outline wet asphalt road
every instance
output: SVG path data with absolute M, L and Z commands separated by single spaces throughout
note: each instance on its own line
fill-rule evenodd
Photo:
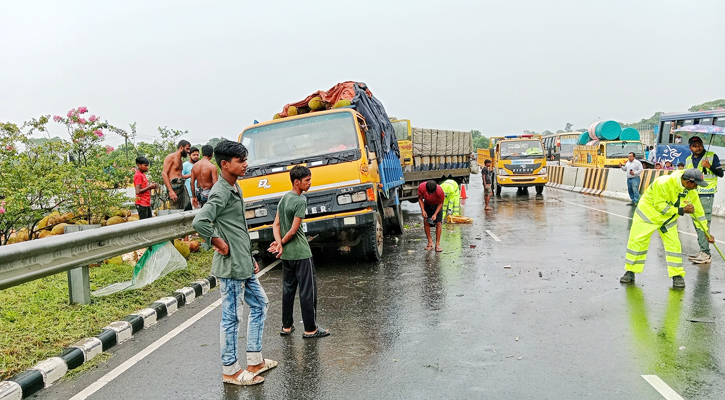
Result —
M 218 345 L 220 311 L 218 307 L 93 394 L 89 399 L 145 398 L 162 399 L 237 399 L 260 398 L 340 399 L 374 398 L 611 399 L 664 399 L 641 375 L 656 375 L 686 399 L 722 399 L 725 392 L 725 351 L 723 315 L 725 310 L 725 263 L 714 253 L 711 269 L 687 264 L 686 290 L 672 290 L 666 271 L 661 241 L 655 236 L 644 273 L 637 276 L 636 286 L 619 285 L 632 209 L 621 202 L 547 188 L 542 196 L 504 189 L 502 196 L 492 202 L 495 211 L 483 213 L 480 177 L 473 176 L 464 205 L 465 215 L 475 218 L 473 225 L 444 226 L 441 255 L 424 250 L 426 243 L 417 204 L 404 204 L 406 224 L 410 227 L 402 237 L 387 237 L 384 261 L 368 264 L 330 252 L 315 254 L 319 292 L 319 323 L 333 331 L 332 337 L 303 341 L 301 319 L 296 306 L 297 332 L 290 338 L 277 335 L 281 324 L 281 269 L 275 266 L 260 278 L 271 301 L 264 341 L 263 356 L 280 361 L 280 366 L 265 374 L 265 383 L 251 388 L 222 385 Z M 114 350 L 112 359 L 93 370 L 41 392 L 40 398 L 68 399 L 220 297 L 216 290 Z M 681 233 L 684 254 L 698 251 L 695 237 Z M 715 217 L 713 234 L 725 242 L 725 220 Z M 679 230 L 692 233 L 691 221 L 681 218 Z

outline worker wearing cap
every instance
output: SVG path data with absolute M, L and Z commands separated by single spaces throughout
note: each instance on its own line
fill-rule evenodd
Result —
M 696 188 L 709 186 L 702 173 L 696 169 L 688 169 L 659 177 L 646 189 L 637 206 L 631 227 L 625 258 L 625 273 L 619 281 L 625 283 L 635 282 L 635 273 L 641 273 L 644 266 L 652 233 L 658 231 L 662 239 L 665 251 L 668 276 L 673 279 L 673 287 L 678 288 L 685 288 L 685 271 L 682 265 L 681 245 L 677 229 L 677 218 L 685 214 L 691 214 L 702 223 L 706 220 L 704 213 Z M 708 240 L 714 243 L 714 238 L 708 234 Z
M 459 186 L 454 180 L 450 179 L 441 183 L 440 186 L 445 194 L 445 198 L 442 210 L 444 217 L 449 215 L 460 216 L 460 199 Z
M 704 178 L 708 185 L 697 190 L 706 218 L 708 231 L 711 222 L 711 218 L 714 196 L 717 190 L 717 179 L 724 175 L 718 156 L 713 152 L 705 150 L 702 139 L 697 136 L 692 136 L 688 142 L 692 154 L 686 158 L 685 169 L 695 168 L 699 170 L 704 174 Z M 710 247 L 705 233 L 695 224 L 700 252 L 690 255 L 689 258 L 693 263 L 700 264 L 711 263 L 711 258 Z

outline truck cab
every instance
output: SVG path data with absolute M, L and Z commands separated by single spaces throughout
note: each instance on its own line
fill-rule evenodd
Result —
M 540 136 L 528 135 L 510 135 L 497 140 L 491 155 L 494 162 L 496 194 L 500 195 L 503 187 L 515 187 L 520 189 L 534 186 L 537 194 L 541 194 L 548 180 L 546 165 L 546 160 Z
M 386 154 L 376 154 L 368 143 L 366 122 L 362 115 L 352 108 L 339 108 L 264 122 L 247 127 L 239 136 L 239 140 L 248 150 L 248 167 L 245 177 L 240 177 L 239 184 L 243 191 L 251 241 L 258 243 L 259 251 L 265 253 L 268 246 L 274 240 L 272 227 L 280 200 L 292 187 L 288 171 L 295 165 L 304 165 L 312 171 L 312 186 L 305 196 L 307 200 L 307 210 L 302 228 L 310 240 L 310 246 L 337 247 L 347 250 L 371 260 L 379 260 L 383 253 L 383 236 L 386 231 L 402 233 L 402 214 L 397 196 L 397 186 L 402 185 L 402 172 L 397 155 L 392 150 Z
M 641 141 L 618 141 L 601 141 L 592 145 L 576 145 L 574 151 L 574 159 L 572 165 L 579 167 L 602 168 L 619 168 L 620 163 L 627 163 L 629 152 L 634 152 L 637 159 L 644 159 L 644 147 Z

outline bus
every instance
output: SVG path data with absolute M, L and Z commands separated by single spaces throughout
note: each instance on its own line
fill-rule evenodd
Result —
M 655 162 L 663 164 L 669 160 L 674 167 L 680 162 L 685 163 L 685 159 L 691 154 L 688 143 L 689 137 L 698 136 L 702 138 L 706 149 L 710 143 L 709 150 L 715 152 L 721 160 L 725 155 L 725 141 L 722 135 L 714 135 L 711 142 L 710 135 L 690 132 L 673 132 L 682 126 L 695 124 L 706 125 L 713 125 L 725 127 L 725 108 L 716 110 L 691 112 L 680 112 L 664 113 L 660 115 L 660 121 L 655 133 L 656 138 L 655 145 Z
M 574 157 L 574 148 L 578 143 L 579 138 L 582 132 L 564 132 L 547 135 L 542 137 L 542 141 L 544 146 L 544 151 L 547 157 L 547 164 L 552 165 L 571 165 Z

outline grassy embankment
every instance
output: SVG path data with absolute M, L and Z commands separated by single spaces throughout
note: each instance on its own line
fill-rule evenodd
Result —
M 0 291 L 0 380 L 4 380 L 24 370 L 49 357 L 60 355 L 63 348 L 81 339 L 97 335 L 101 328 L 147 306 L 152 302 L 196 280 L 209 276 L 213 251 L 202 251 L 190 254 L 187 269 L 174 272 L 141 289 L 116 293 L 105 297 L 93 297 L 90 305 L 68 305 L 67 275 L 62 273 Z M 133 267 L 127 264 L 119 265 L 107 264 L 90 269 L 91 290 L 97 290 L 115 282 L 129 281 L 132 277 Z M 108 359 L 105 353 L 99 360 Z M 89 364 L 94 365 L 95 358 Z

